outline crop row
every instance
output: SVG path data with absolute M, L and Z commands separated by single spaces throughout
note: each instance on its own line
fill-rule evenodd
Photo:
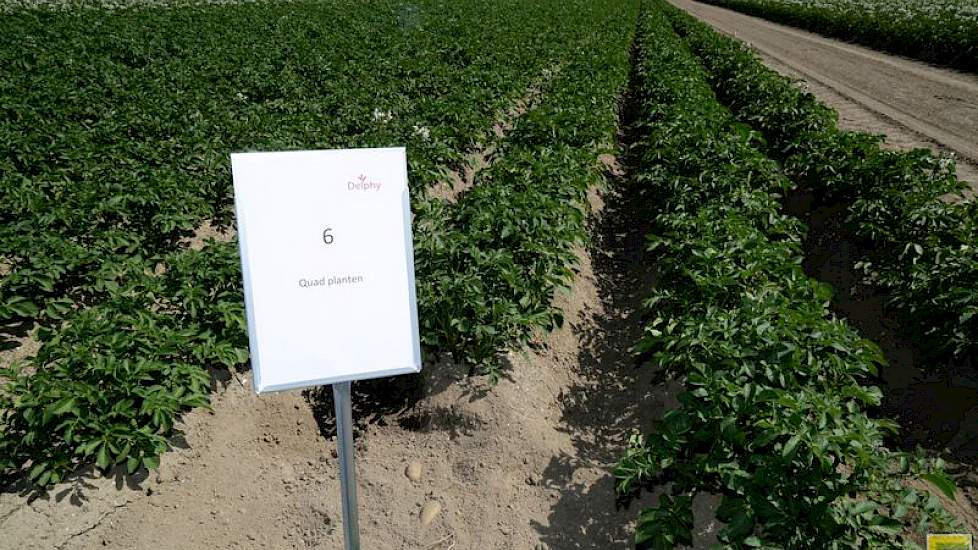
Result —
M 534 328 L 545 329 L 561 321 L 551 303 L 555 289 L 569 282 L 575 260 L 571 247 L 585 238 L 586 191 L 603 180 L 598 156 L 615 138 L 617 96 L 627 74 L 627 30 L 634 20 L 634 3 L 623 6 L 611 1 L 562 4 L 558 14 L 540 7 L 538 26 L 558 17 L 565 36 L 550 44 L 546 53 L 560 56 L 563 66 L 539 102 L 520 118 L 498 148 L 495 163 L 477 177 L 476 186 L 453 204 L 414 194 L 416 265 L 422 341 L 427 352 L 452 352 L 459 361 L 496 373 L 494 354 L 527 339 Z M 172 425 L 183 410 L 206 403 L 212 380 L 206 369 L 234 368 L 248 360 L 237 253 L 234 243 L 210 243 L 200 251 L 182 249 L 146 258 L 134 256 L 116 262 L 117 276 L 97 303 L 64 313 L 62 322 L 38 331 L 43 347 L 25 368 L 12 370 L 1 402 L 0 470 L 9 475 L 25 469 L 39 486 L 59 482 L 81 463 L 93 462 L 104 471 L 118 464 L 130 470 L 156 466 Z M 438 169 L 417 162 L 434 162 L 421 148 L 409 146 L 410 176 L 414 184 L 431 182 Z M 313 147 L 330 145 L 283 133 L 281 141 L 262 148 L 292 144 Z M 379 144 L 398 139 L 396 134 L 366 134 L 349 145 Z M 446 113 L 446 119 L 430 130 L 447 132 L 470 113 Z M 478 78 L 462 88 L 481 86 Z M 495 35 L 506 36 L 506 29 L 494 29 Z
M 973 72 L 978 71 L 978 4 L 971 0 L 932 2 L 920 0 L 903 0 L 896 2 L 884 0 L 831 0 L 816 2 L 807 2 L 787 0 L 704 0 L 707 2 L 771 20 L 901 55 Z
M 323 2 L 260 3 L 175 9 L 147 8 L 108 12 L 86 8 L 66 13 L 28 10 L 0 18 L 0 51 L 0 229 L 0 324 L 26 319 L 55 321 L 70 310 L 100 301 L 135 257 L 152 267 L 156 257 L 180 249 L 201 223 L 230 224 L 231 186 L 227 155 L 231 151 L 407 145 L 410 153 L 412 190 L 415 196 L 463 161 L 463 152 L 490 137 L 493 117 L 520 96 L 535 77 L 556 62 L 583 34 L 576 18 L 554 1 L 539 6 L 511 0 L 498 7 L 430 0 L 406 6 L 389 0 L 373 0 L 357 9 Z
M 737 119 L 760 132 L 767 142 L 766 153 L 782 162 L 785 174 L 796 183 L 814 191 L 823 202 L 841 202 L 847 206 L 847 226 L 863 249 L 871 251 L 858 264 L 870 281 L 884 288 L 890 304 L 906 318 L 920 347 L 936 358 L 966 358 L 978 350 L 978 203 L 953 198 L 967 187 L 955 177 L 951 159 L 936 158 L 924 150 L 901 152 L 881 148 L 882 137 L 838 130 L 835 113 L 764 65 L 742 44 L 717 33 L 678 10 L 668 10 L 674 26 L 706 68 L 711 83 L 721 101 L 731 109 Z
M 659 210 L 649 239 L 658 276 L 646 305 L 651 319 L 636 349 L 650 356 L 653 364 L 684 381 L 679 407 L 667 413 L 649 435 L 635 435 L 616 469 L 619 491 L 627 495 L 649 484 L 667 483 L 657 505 L 641 512 L 636 530 L 639 547 L 664 548 L 693 544 L 693 501 L 698 495 L 719 494 L 722 498 L 715 516 L 724 523 L 717 538 L 726 547 L 807 548 L 908 548 L 927 527 L 945 528 L 951 520 L 935 496 L 909 488 L 904 481 L 921 475 L 951 493 L 953 486 L 925 460 L 886 449 L 883 437 L 897 426 L 867 413 L 880 404 L 880 390 L 866 384 L 883 364 L 882 352 L 827 309 L 831 291 L 801 271 L 803 224 L 780 212 L 780 197 L 793 185 L 758 147 L 760 136 L 733 118 L 715 97 L 703 67 L 674 33 L 665 14 L 665 4 L 656 2 L 640 19 L 634 88 L 639 107 L 634 183 Z

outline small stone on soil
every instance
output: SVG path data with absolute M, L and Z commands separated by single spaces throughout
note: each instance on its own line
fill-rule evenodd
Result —
M 414 482 L 420 481 L 422 474 L 422 465 L 418 462 L 410 462 L 405 469 L 405 476 L 410 480 Z
M 436 501 L 430 501 L 425 504 L 421 511 L 420 517 L 421 525 L 425 527 L 429 526 L 440 512 L 442 507 L 440 503 Z

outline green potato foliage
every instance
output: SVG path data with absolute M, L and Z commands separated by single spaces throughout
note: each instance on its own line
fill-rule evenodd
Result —
M 228 153 L 236 151 L 406 145 L 410 151 L 412 192 L 416 195 L 443 176 L 446 168 L 461 166 L 465 149 L 488 139 L 495 114 L 521 96 L 539 73 L 551 68 L 584 33 L 579 18 L 565 16 L 574 9 L 551 3 L 537 7 L 511 0 L 498 7 L 433 0 L 416 3 L 411 11 L 393 0 L 373 0 L 354 9 L 344 4 L 315 2 L 255 3 L 221 6 L 148 7 L 110 11 L 94 9 L 15 11 L 0 19 L 4 41 L 0 48 L 0 258 L 8 273 L 0 279 L 0 323 L 30 319 L 57 321 L 67 308 L 101 301 L 119 264 L 138 256 L 146 259 L 176 251 L 203 220 L 230 225 L 232 197 Z
M 29 465 L 28 476 L 40 486 L 56 483 L 69 474 L 78 463 L 89 462 L 106 471 L 118 463 L 131 473 L 141 467 L 155 468 L 177 416 L 189 408 L 207 405 L 212 380 L 207 368 L 229 369 L 247 360 L 248 353 L 237 251 L 233 243 L 222 243 L 172 256 L 163 276 L 144 271 L 138 261 L 131 262 L 131 271 L 103 303 L 71 313 L 57 329 L 40 328 L 39 337 L 44 345 L 27 366 L 16 366 L 2 373 L 10 379 L 0 395 L 3 411 L 0 420 L 0 467 L 7 474 Z
M 0 74 L 0 137 L 6 146 L 0 155 L 0 323 L 27 318 L 42 322 L 38 356 L 0 373 L 7 380 L 0 391 L 0 476 L 26 474 L 42 488 L 65 479 L 80 465 L 93 463 L 98 469 L 156 467 L 180 413 L 207 403 L 213 371 L 241 367 L 248 357 L 236 244 L 212 242 L 194 251 L 182 239 L 203 220 L 230 222 L 231 191 L 228 154 L 233 151 L 407 145 L 414 215 L 416 265 L 422 341 L 427 352 L 454 354 L 459 361 L 499 377 L 498 353 L 562 321 L 552 295 L 571 280 L 576 259 L 572 246 L 585 241 L 586 189 L 603 182 L 598 157 L 615 139 L 618 99 L 626 77 L 637 3 L 571 1 L 480 3 L 425 0 L 408 14 L 398 2 L 375 0 L 359 6 L 315 2 L 66 11 L 24 10 L 0 20 L 6 41 L 0 48 L 0 63 L 16 70 Z M 467 149 L 495 138 L 491 128 L 496 114 L 523 95 L 537 75 L 561 66 L 537 103 L 496 147 L 496 161 L 455 204 L 425 197 L 425 189 L 462 164 Z
M 646 305 L 650 321 L 636 350 L 684 383 L 678 407 L 664 415 L 651 432 L 633 436 L 615 471 L 619 492 L 627 496 L 652 483 L 666 488 L 656 505 L 640 512 L 635 540 L 640 548 L 667 548 L 693 544 L 693 498 L 703 494 L 719 495 L 720 544 L 733 548 L 913 548 L 913 533 L 954 524 L 934 495 L 908 487 L 907 480 L 924 477 L 951 495 L 954 491 L 937 463 L 886 448 L 883 437 L 898 428 L 893 422 L 870 415 L 882 398 L 880 389 L 866 384 L 884 363 L 881 351 L 829 311 L 830 289 L 806 276 L 801 267 L 804 225 L 780 212 L 780 196 L 793 185 L 760 149 L 764 140 L 737 120 L 720 103 L 709 85 L 708 74 L 671 28 L 663 3 L 655 2 L 640 17 L 634 86 L 638 100 L 635 182 L 659 208 L 648 246 L 654 253 L 657 278 Z

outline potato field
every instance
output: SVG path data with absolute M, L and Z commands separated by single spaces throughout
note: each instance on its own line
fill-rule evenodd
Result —
M 951 150 L 968 167 L 970 150 L 929 134 L 923 147 L 892 147 L 886 135 L 847 128 L 832 104 L 769 65 L 770 59 L 665 0 L 422 0 L 194 2 L 0 0 L 0 484 L 0 548 L 341 548 L 332 400 L 323 390 L 254 396 L 229 154 L 243 152 L 406 146 L 420 332 L 423 373 L 353 385 L 364 548 L 893 548 L 925 548 L 927 533 L 978 533 L 978 203 Z M 978 9 L 968 2 L 856 1 L 707 0 L 713 4 L 939 65 L 928 69 L 945 80 L 943 66 L 978 71 Z

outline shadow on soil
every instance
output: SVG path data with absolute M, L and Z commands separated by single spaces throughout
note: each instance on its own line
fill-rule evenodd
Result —
M 0 352 L 9 351 L 16 349 L 21 345 L 20 339 L 25 338 L 34 327 L 34 323 L 32 319 L 20 319 L 4 323 L 0 323 Z
M 55 490 L 46 490 L 38 487 L 29 482 L 26 475 L 21 475 L 3 486 L 2 492 L 20 494 L 30 504 L 38 500 L 61 502 L 67 498 L 72 505 L 80 507 L 89 501 L 88 492 L 97 492 L 100 488 L 91 481 L 104 476 L 92 465 L 84 465 L 67 477 L 64 482 L 68 485 L 61 485 Z M 147 489 L 142 485 L 150 477 L 150 472 L 146 468 L 129 475 L 124 466 L 116 466 L 111 469 L 106 476 L 112 479 L 116 490 L 120 491 L 125 489 L 136 492 L 143 492 Z
M 572 327 L 582 344 L 578 359 L 580 381 L 562 395 L 563 412 L 561 423 L 574 439 L 578 459 L 567 455 L 554 456 L 543 472 L 541 483 L 559 492 L 546 523 L 533 523 L 547 549 L 605 549 L 634 547 L 634 520 L 642 508 L 656 502 L 658 491 L 627 500 L 617 499 L 612 471 L 633 430 L 648 431 L 663 413 L 677 405 L 678 383 L 666 380 L 658 371 L 635 356 L 630 349 L 640 337 L 644 325 L 642 303 L 654 283 L 653 264 L 646 252 L 646 239 L 654 214 L 649 207 L 655 201 L 619 176 L 613 184 L 616 189 L 605 195 L 606 205 L 591 232 L 594 241 L 590 250 L 595 280 L 600 300 L 600 309 L 583 312 L 592 320 Z M 601 471 L 596 482 L 581 482 L 574 474 L 583 468 Z M 704 517 L 703 506 L 697 506 L 699 514 Z
M 805 260 L 803 266 L 808 275 L 830 285 L 834 291 L 832 309 L 851 324 L 865 337 L 879 344 L 889 364 L 881 370 L 879 382 L 884 396 L 881 414 L 899 421 L 901 430 L 891 443 L 907 451 L 920 447 L 929 452 L 939 453 L 950 462 L 949 470 L 962 486 L 978 486 L 978 375 L 978 369 L 973 360 L 940 364 L 928 359 L 921 348 L 911 340 L 899 317 L 885 305 L 886 296 L 861 282 L 861 274 L 853 268 L 856 261 L 873 253 L 860 248 L 855 238 L 845 228 L 845 204 L 816 205 L 811 192 L 798 190 L 785 198 L 785 211 L 806 223 L 810 229 L 804 244 Z
M 485 397 L 493 388 L 480 377 L 471 377 L 468 368 L 458 364 L 445 357 L 437 357 L 430 353 L 420 374 L 381 378 L 354 382 L 352 386 L 352 411 L 355 422 L 354 436 L 358 437 L 363 428 L 372 424 L 383 426 L 395 424 L 406 430 L 419 432 L 432 431 L 445 431 L 454 436 L 471 433 L 481 425 L 481 421 L 459 409 L 429 405 L 426 399 L 441 393 L 450 387 L 462 386 L 462 393 L 470 402 Z M 326 439 L 336 435 L 334 403 L 331 386 L 324 386 L 319 388 L 304 391 L 303 395 L 311 407 L 320 432 Z M 502 377 L 506 377 L 511 367 L 504 361 Z
M 386 425 L 411 409 L 424 395 L 423 374 L 418 374 L 374 379 L 354 382 L 352 386 L 352 412 L 355 424 L 354 436 L 359 436 L 362 427 L 371 424 Z M 332 386 L 323 386 L 318 388 L 304 391 L 303 395 L 311 407 L 320 432 L 326 438 L 336 436 L 336 427 Z

